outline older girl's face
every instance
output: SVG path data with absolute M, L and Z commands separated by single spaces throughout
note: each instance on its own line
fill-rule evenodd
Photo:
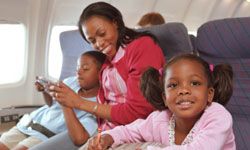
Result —
M 173 113 L 176 117 L 184 119 L 197 119 L 204 110 L 208 104 L 212 102 L 214 91 L 214 89 L 208 87 L 208 83 L 206 75 L 204 71 L 203 66 L 195 61 L 186 60 L 180 60 L 170 65 L 166 70 L 164 90 L 165 94 L 165 104 Z
M 86 38 L 92 45 L 95 49 L 107 55 L 108 59 L 111 60 L 115 55 L 117 51 L 116 47 L 117 47 L 118 34 L 117 25 L 116 23 L 109 20 L 103 17 L 99 16 L 92 16 L 83 23 L 82 26 L 83 31 Z

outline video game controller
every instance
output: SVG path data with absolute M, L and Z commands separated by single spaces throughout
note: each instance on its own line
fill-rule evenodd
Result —
M 45 89 L 49 87 L 47 86 L 50 84 L 56 84 L 56 81 L 53 81 L 42 76 L 37 76 L 36 79 L 37 82 L 42 85 Z

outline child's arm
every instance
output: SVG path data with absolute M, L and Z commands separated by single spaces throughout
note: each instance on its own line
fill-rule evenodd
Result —
M 143 126 L 143 122 L 145 122 L 145 120 L 139 119 L 126 126 L 118 126 L 113 129 L 106 131 L 102 132 L 102 135 L 100 139 L 96 136 L 92 139 L 89 142 L 88 146 L 88 150 L 102 149 L 106 149 L 110 147 L 115 147 L 122 144 L 127 143 L 133 143 L 141 141 L 141 142 L 144 141 L 140 131 L 140 129 L 145 129 L 146 132 L 145 126 L 144 128 Z
M 67 107 L 63 106 L 62 107 L 63 111 L 65 120 L 68 130 L 69 135 L 71 139 L 75 145 L 79 146 L 85 143 L 89 138 L 91 136 L 84 127 L 79 120 L 76 115 L 72 108 Z M 87 115 L 89 116 L 85 116 L 85 118 L 82 118 L 82 120 L 85 124 L 89 126 L 94 130 L 96 130 L 97 126 L 96 119 L 91 115 Z M 92 134 L 91 132 L 90 134 Z
M 46 104 L 49 106 L 51 106 L 53 102 L 52 103 L 53 100 L 52 95 L 51 97 L 46 89 L 45 84 L 43 84 L 44 82 L 41 83 L 42 80 L 39 79 L 42 77 L 37 76 L 36 78 L 35 85 L 36 89 L 38 92 L 42 92 L 43 96 L 44 99 Z
M 88 146 L 88 150 L 104 149 L 108 149 L 114 142 L 113 137 L 108 134 L 103 134 L 99 140 L 99 137 L 97 136 L 93 137 L 89 142 L 87 148 Z M 81 148 L 80 150 L 82 150 Z
M 128 143 L 132 143 L 149 141 L 153 141 L 154 137 L 153 128 L 154 124 L 154 120 L 155 114 L 159 114 L 156 112 L 154 112 L 150 114 L 146 120 L 142 119 L 138 119 L 131 123 L 127 125 L 123 126 L 118 126 L 113 129 L 109 130 L 106 131 L 102 133 L 103 135 L 108 134 L 112 137 L 114 142 L 112 146 L 113 147 L 115 147 L 121 144 Z
M 148 146 L 147 150 L 218 150 L 227 149 L 234 150 L 236 149 L 234 139 L 233 131 L 232 126 L 233 122 L 232 121 L 232 117 L 229 112 L 228 112 L 221 106 L 214 109 L 208 110 L 211 112 L 206 112 L 206 115 L 202 117 L 200 121 L 203 121 L 202 125 L 195 134 L 193 138 L 193 140 L 190 144 L 169 146 L 164 148 L 159 148 L 151 146 Z

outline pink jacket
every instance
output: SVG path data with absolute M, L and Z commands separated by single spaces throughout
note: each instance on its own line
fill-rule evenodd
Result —
M 150 114 L 146 120 L 140 119 L 137 120 L 132 123 L 125 126 L 119 126 L 111 130 L 105 132 L 113 137 L 115 143 L 111 146 L 116 146 L 124 143 L 143 142 L 158 142 L 163 144 L 168 147 L 162 148 L 151 146 L 146 147 L 151 150 L 155 150 L 159 149 L 164 150 L 235 150 L 236 148 L 234 135 L 232 127 L 232 117 L 230 113 L 221 105 L 217 103 L 212 103 L 204 112 L 200 119 L 196 125 L 196 129 L 193 135 L 193 140 L 191 143 L 184 145 L 178 145 L 170 146 L 169 142 L 168 131 L 169 122 L 171 114 L 168 110 L 164 111 L 156 111 Z

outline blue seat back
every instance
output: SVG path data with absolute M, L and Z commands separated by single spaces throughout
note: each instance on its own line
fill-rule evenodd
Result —
M 196 41 L 196 46 L 198 50 L 201 57 L 205 59 L 212 64 L 224 63 L 228 63 L 232 65 L 234 73 L 234 88 L 233 95 L 230 100 L 226 107 L 231 113 L 233 117 L 234 121 L 234 131 L 236 138 L 237 150 L 243 150 L 250 149 L 250 141 L 249 143 L 250 135 L 250 17 L 246 17 L 242 18 L 233 18 L 211 21 L 206 23 L 201 26 L 198 30 Z
M 186 27 L 181 23 L 167 23 L 169 24 L 158 25 L 143 29 L 149 31 L 156 36 L 159 41 L 159 44 L 162 49 L 164 54 L 166 58 L 167 59 L 179 53 L 186 52 L 191 52 L 192 50 L 192 46 L 189 38 L 188 35 Z M 74 30 L 70 31 L 66 31 L 61 33 L 60 36 L 60 42 L 63 58 L 62 68 L 61 73 L 60 80 L 70 76 L 75 75 L 77 60 L 82 53 L 86 51 L 93 50 L 93 49 L 90 44 L 83 39 L 80 34 L 78 30 Z
M 187 30 L 187 29 L 184 24 L 178 22 L 175 22 L 171 23 L 167 23 L 165 24 L 152 26 L 148 28 L 141 29 L 138 31 L 148 31 L 155 35 L 159 42 L 159 44 L 162 49 L 166 59 L 167 60 L 175 55 L 182 53 L 191 53 L 193 49 L 192 44 L 189 37 Z
M 76 75 L 74 74 L 76 73 L 77 59 L 79 58 L 82 53 L 93 49 L 90 44 L 83 39 L 78 30 L 73 30 L 71 31 L 66 31 L 61 33 L 60 36 L 60 43 L 62 52 L 63 60 L 60 78 L 60 80 L 62 80 L 70 76 Z

